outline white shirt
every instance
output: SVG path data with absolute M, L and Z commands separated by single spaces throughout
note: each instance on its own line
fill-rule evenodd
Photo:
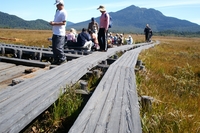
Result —
M 63 10 L 57 10 L 55 15 L 54 18 L 54 22 L 61 22 L 66 21 L 67 17 L 67 13 L 65 9 L 61 9 Z M 56 25 L 52 27 L 53 29 L 52 30 L 54 35 L 56 35 L 65 36 L 66 30 L 66 25 L 58 25 L 60 26 Z

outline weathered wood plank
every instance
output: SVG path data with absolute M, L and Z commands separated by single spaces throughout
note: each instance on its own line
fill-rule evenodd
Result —
M 20 76 L 23 75 L 23 74 L 25 70 L 25 69 L 29 68 L 25 66 L 16 66 L 14 67 L 8 68 L 1 71 L 0 72 L 0 82 L 10 79 L 14 77 Z
M 38 69 L 40 70 L 36 70 L 36 71 L 29 74 L 24 75 L 14 79 L 12 79 L 12 84 L 15 85 L 20 83 L 28 79 L 30 79 L 42 74 L 46 71 L 48 70 L 45 69 Z
M 40 67 L 44 68 L 45 67 L 50 66 L 50 63 L 46 62 L 41 62 L 33 60 L 26 60 L 22 59 L 12 58 L 4 57 L 0 56 L 0 61 L 3 62 L 14 63 L 12 64 L 22 65 L 29 66 Z
M 8 68 L 16 66 L 15 64 L 8 63 L 0 62 L 0 71 Z

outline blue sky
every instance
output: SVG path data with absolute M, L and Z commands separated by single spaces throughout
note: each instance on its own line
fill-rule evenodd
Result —
M 161 12 L 166 16 L 175 17 L 179 19 L 186 20 L 196 23 L 200 25 L 200 14 L 199 16 L 200 8 L 200 0 L 169 0 L 165 1 L 157 0 L 105 0 L 96 1 L 98 0 L 64 0 L 65 4 L 65 9 L 67 10 L 68 14 L 68 21 L 74 22 L 75 23 L 83 21 L 88 20 L 92 17 L 96 17 L 100 16 L 100 12 L 97 9 L 99 5 L 103 5 L 107 8 L 107 12 L 115 12 L 127 7 L 131 5 L 133 5 L 137 6 L 141 8 L 153 8 Z M 2 0 L 0 6 L 0 11 L 6 13 L 13 15 L 15 15 L 25 20 L 31 20 L 42 19 L 48 21 L 54 20 L 53 19 L 56 7 L 54 4 L 56 0 Z

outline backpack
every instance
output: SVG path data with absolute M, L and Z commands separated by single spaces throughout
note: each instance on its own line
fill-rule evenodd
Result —
M 109 28 L 113 27 L 112 26 L 112 18 L 109 14 L 110 18 L 108 29 Z M 106 15 L 105 13 L 105 17 L 108 17 Z

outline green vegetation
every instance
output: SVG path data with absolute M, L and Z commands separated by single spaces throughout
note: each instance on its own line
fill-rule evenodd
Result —
M 154 98 L 151 111 L 145 112 L 142 108 L 141 110 L 142 128 L 144 133 L 150 133 L 148 132 L 157 133 L 163 132 L 168 133 L 200 133 L 200 115 L 199 117 L 200 108 L 199 104 L 200 98 L 200 66 L 196 64 L 200 64 L 200 52 L 199 54 L 200 46 L 200 39 L 198 38 L 171 38 L 167 38 L 160 38 L 161 44 L 153 48 L 141 53 L 139 58 L 146 64 L 146 71 L 137 74 L 138 92 L 140 96 L 145 95 L 150 96 Z
M 200 37 L 200 32 L 179 32 L 171 30 L 167 30 L 167 31 L 158 32 L 154 32 L 154 35 L 161 36 L 170 36 L 185 37 Z

